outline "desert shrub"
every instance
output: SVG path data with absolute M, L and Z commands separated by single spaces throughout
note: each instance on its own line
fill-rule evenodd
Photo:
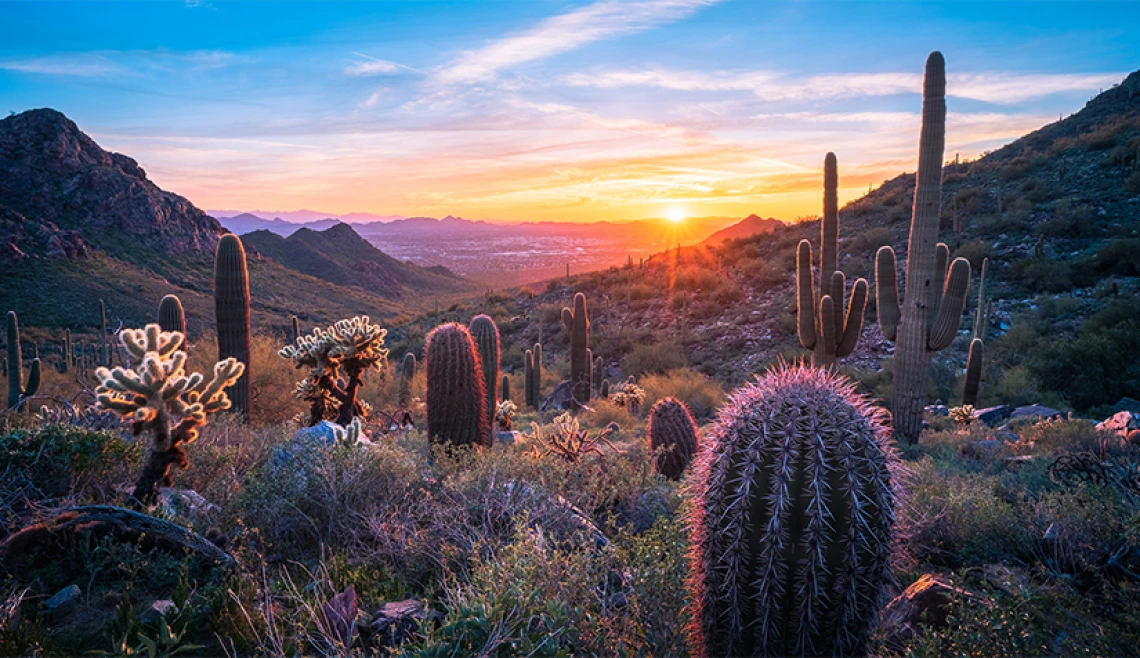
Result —
M 1112 240 L 1104 245 L 1097 253 L 1094 260 L 1095 266 L 1098 272 L 1123 276 L 1140 276 L 1140 239 L 1134 238 Z
M 873 227 L 863 231 L 845 243 L 844 247 L 850 254 L 868 255 L 875 254 L 880 247 L 893 245 L 895 239 L 893 231 L 886 227 Z
M 647 373 L 662 373 L 672 369 L 681 368 L 686 365 L 686 350 L 679 344 L 673 341 L 666 341 L 655 344 L 638 343 L 623 360 L 623 373 L 637 377 Z
M 1010 279 L 1032 292 L 1045 292 L 1052 293 L 1067 292 L 1073 288 L 1073 280 L 1068 263 L 1054 259 L 1038 258 L 1019 258 L 1010 264 Z
M 706 269 L 689 266 L 685 266 L 675 272 L 673 284 L 675 290 L 689 291 L 694 292 L 711 290 L 717 287 L 721 278 L 713 271 Z
M 996 389 L 993 393 L 995 398 L 1005 404 L 1017 406 L 1041 401 L 1041 388 L 1040 384 L 1027 365 L 1017 365 L 1004 370 L 997 381 Z
M 645 408 L 650 408 L 658 401 L 666 397 L 673 397 L 686 403 L 695 420 L 699 421 L 711 418 L 713 414 L 724 398 L 724 391 L 720 384 L 701 373 L 688 369 L 675 369 L 663 374 L 652 374 L 641 379 L 640 384 L 646 391 Z
M 616 404 L 606 399 L 596 399 L 589 403 L 594 412 L 588 416 L 587 420 L 593 428 L 604 428 L 612 422 L 616 423 L 624 429 L 630 429 L 636 425 L 637 421 L 627 408 Z
M 981 241 L 976 240 L 965 242 L 954 251 L 953 258 L 962 257 L 969 261 L 974 271 L 979 271 L 983 260 L 988 255 L 990 247 L 988 243 Z
M 1135 171 L 1127 179 L 1125 183 L 1125 188 L 1128 193 L 1140 195 L 1140 170 Z

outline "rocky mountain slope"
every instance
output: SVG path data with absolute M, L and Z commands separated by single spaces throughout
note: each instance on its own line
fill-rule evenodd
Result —
M 740 239 L 760 234 L 769 233 L 784 225 L 780 220 L 773 218 L 762 218 L 753 214 L 735 224 L 720 230 L 710 236 L 700 244 L 705 245 L 718 245 L 730 239 Z
M 182 297 L 192 332 L 213 326 L 213 256 L 223 226 L 182 197 L 158 188 L 132 158 L 104 150 L 60 112 L 42 108 L 0 119 L 0 308 L 17 310 L 24 326 L 91 328 L 99 323 L 98 300 L 106 301 L 110 322 L 137 325 L 155 318 L 158 300 L 168 292 Z M 365 277 L 382 278 L 382 267 L 393 266 L 397 285 L 376 290 L 342 280 L 340 285 L 303 273 L 251 251 L 249 263 L 255 325 L 285 327 L 291 314 L 297 314 L 308 323 L 326 322 L 361 313 L 393 320 L 406 316 L 407 308 L 393 299 L 410 291 L 457 294 L 465 287 L 460 281 L 388 259 L 355 235 L 333 234 L 325 237 L 324 253 L 352 254 L 366 248 L 376 265 L 364 265 Z

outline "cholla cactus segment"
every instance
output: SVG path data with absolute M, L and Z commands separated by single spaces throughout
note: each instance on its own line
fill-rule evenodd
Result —
M 138 368 L 97 368 L 96 408 L 113 412 L 133 423 L 137 431 L 149 430 L 152 434 L 152 445 L 134 494 L 136 499 L 145 502 L 153 499 L 160 483 L 170 483 L 170 465 L 189 466 L 181 446 L 196 440 L 200 426 L 205 424 L 207 415 L 228 409 L 232 406 L 225 390 L 240 378 L 245 365 L 233 358 L 228 358 L 215 364 L 210 379 L 201 373 L 186 371 L 187 352 L 181 350 L 185 337 L 179 332 L 163 332 L 157 324 L 149 324 L 143 329 L 126 329 L 120 332 L 120 341 Z
M 332 346 L 329 353 L 332 357 L 343 361 L 351 359 L 359 361 L 365 368 L 379 368 L 390 351 L 382 347 L 387 330 L 370 323 L 369 316 L 358 316 L 353 318 L 336 322 L 330 329 L 328 333 L 332 342 Z
M 962 426 L 968 425 L 973 421 L 975 408 L 971 405 L 963 405 L 949 409 L 949 416 L 958 424 Z
M 496 423 L 500 430 L 505 431 L 512 431 L 513 416 L 517 410 L 517 405 L 512 401 L 508 399 L 504 399 L 499 402 L 496 409 L 495 418 Z
M 338 445 L 354 446 L 360 442 L 362 431 L 362 424 L 361 419 L 357 416 L 351 423 L 344 427 L 338 426 L 333 427 L 334 442 Z
M 634 414 L 638 413 L 645 399 L 645 390 L 631 381 L 627 381 L 611 388 L 609 399 L 616 405 L 625 408 Z
M 781 366 L 735 391 L 716 417 L 707 448 L 698 453 L 691 482 L 689 589 L 693 612 L 688 630 L 693 656 L 857 655 L 863 652 L 891 577 L 891 552 L 896 501 L 895 455 L 887 437 L 886 414 L 855 392 L 853 383 L 830 370 L 805 366 Z

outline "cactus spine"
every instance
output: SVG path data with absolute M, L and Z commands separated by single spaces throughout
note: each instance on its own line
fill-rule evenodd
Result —
M 158 313 L 158 322 L 162 331 L 169 332 L 177 332 L 186 335 L 186 321 L 183 307 L 179 298 L 174 295 L 165 295 L 160 302 Z
M 672 480 L 679 480 L 697 452 L 698 442 L 696 425 L 687 407 L 681 402 L 670 396 L 655 403 L 650 412 L 646 431 L 649 438 L 651 451 L 657 453 L 656 462 L 657 472 Z
M 435 328 L 426 338 L 425 353 L 427 385 L 426 397 L 428 433 L 431 440 L 459 445 L 486 445 L 490 437 L 486 407 L 486 396 L 478 352 L 473 340 L 466 327 L 456 323 L 448 323 Z
M 250 295 L 246 255 L 241 240 L 233 234 L 225 234 L 219 241 L 216 254 L 215 269 L 215 290 L 216 320 L 219 350 L 219 360 L 234 358 L 245 366 L 240 378 L 226 392 L 234 410 L 248 419 L 250 409 L 249 388 L 251 343 L 250 338 Z
M 926 62 L 922 124 L 919 151 L 919 163 L 909 239 L 906 275 L 905 302 L 900 305 L 895 254 L 889 246 L 880 248 L 876 260 L 876 294 L 879 319 L 884 336 L 896 342 L 891 408 L 895 433 L 910 443 L 916 443 L 921 430 L 929 367 L 932 353 L 948 347 L 957 333 L 966 301 L 970 275 L 970 263 L 962 258 L 955 259 L 946 275 L 947 247 L 936 242 L 939 226 L 942 160 L 944 149 L 946 109 L 944 60 L 940 53 L 933 51 Z
M 31 360 L 27 381 L 24 383 L 23 374 L 22 349 L 20 343 L 20 335 L 18 317 L 15 311 L 8 311 L 7 316 L 7 367 L 8 385 L 7 406 L 10 411 L 23 411 L 24 401 L 37 393 L 39 388 L 41 376 L 41 363 L 38 358 Z
M 590 397 L 591 363 L 588 355 L 589 333 L 589 322 L 585 295 L 579 291 L 574 298 L 574 309 L 562 308 L 562 318 L 564 325 L 570 336 L 571 386 L 574 400 L 580 404 L 587 404 Z
M 484 315 L 477 315 L 470 323 L 468 328 L 474 340 L 479 351 L 488 416 L 488 431 L 492 433 L 497 407 L 497 398 L 500 369 L 500 338 L 497 326 L 491 317 Z M 491 444 L 493 437 L 489 437 L 487 445 Z
M 777 368 L 735 391 L 716 417 L 707 448 L 699 452 L 694 465 L 692 509 L 687 520 L 690 530 L 690 573 L 688 585 L 694 611 L 687 631 L 693 656 L 846 655 L 862 653 L 892 572 L 890 564 L 895 495 L 891 472 L 895 461 L 883 412 L 855 392 L 852 382 L 830 370 L 801 365 Z
M 839 227 L 837 189 L 838 185 L 837 162 L 834 153 L 827 153 L 824 165 L 824 212 L 821 221 L 820 278 L 818 291 L 813 281 L 811 244 L 803 239 L 797 248 L 797 286 L 798 332 L 800 343 L 804 348 L 813 350 L 813 364 L 820 367 L 832 366 L 837 358 L 849 355 L 854 349 L 861 335 L 868 290 L 867 282 L 861 278 L 854 283 L 845 319 L 843 313 L 846 280 L 844 274 L 838 270 L 838 233 Z

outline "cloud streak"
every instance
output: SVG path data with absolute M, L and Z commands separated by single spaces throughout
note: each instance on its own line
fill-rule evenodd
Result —
M 687 17 L 701 7 L 712 4 L 717 0 L 643 0 L 631 2 L 620 2 L 616 0 L 604 0 L 574 11 L 549 18 L 530 29 L 488 43 L 480 48 L 461 52 L 451 63 L 435 72 L 434 81 L 439 85 L 469 84 L 490 81 L 502 70 L 568 52 L 589 43 L 642 31 Z

